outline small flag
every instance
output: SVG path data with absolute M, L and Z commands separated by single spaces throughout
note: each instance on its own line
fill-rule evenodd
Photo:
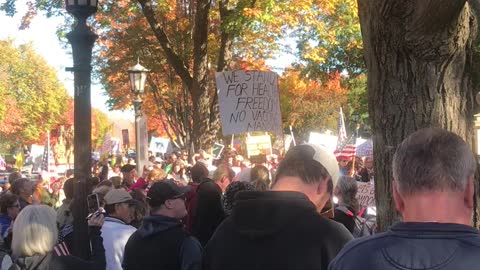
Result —
M 23 150 L 20 151 L 22 152 L 17 153 L 15 156 L 16 161 L 15 163 L 15 167 L 19 169 L 21 171 L 23 167 L 24 161 L 24 157 Z
M 337 145 L 336 149 L 334 153 L 338 160 L 339 159 L 350 159 L 354 157 L 355 156 L 356 148 L 354 141 L 354 135 L 347 137 L 344 118 L 342 108 L 340 108 L 339 118 L 338 123 L 338 134 Z
M 341 144 L 347 139 L 346 127 L 345 126 L 344 116 L 342 108 L 340 108 L 338 124 L 338 133 L 337 146 L 337 150 Z
M 56 171 L 55 160 L 54 162 L 53 154 L 50 148 L 50 133 L 47 133 L 47 137 L 42 158 L 41 168 L 42 174 L 54 174 Z M 48 177 L 49 179 L 49 176 L 45 176 Z

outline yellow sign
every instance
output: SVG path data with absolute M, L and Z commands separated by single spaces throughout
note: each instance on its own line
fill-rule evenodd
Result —
M 269 135 L 263 135 L 261 136 L 253 136 L 247 137 L 246 141 L 248 157 L 253 156 L 260 155 L 262 154 L 267 155 L 272 154 L 272 150 L 271 139 Z

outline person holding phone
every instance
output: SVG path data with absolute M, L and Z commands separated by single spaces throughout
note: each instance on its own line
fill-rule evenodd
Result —
M 32 269 L 41 270 L 53 269 L 60 270 L 66 269 L 70 270 L 83 269 L 96 270 L 105 269 L 105 251 L 102 244 L 102 238 L 100 234 L 100 227 L 102 227 L 104 220 L 103 215 L 94 215 L 88 220 L 90 241 L 92 249 L 91 261 L 86 261 L 74 256 L 54 256 L 53 249 L 57 241 L 58 235 L 56 220 L 57 213 L 51 207 L 44 205 L 31 205 L 26 207 L 19 213 L 13 226 L 12 254 L 13 260 L 13 266 L 7 269 L 16 270 Z
M 125 189 L 112 189 L 104 196 L 106 214 L 105 223 L 102 229 L 103 244 L 105 249 L 107 263 L 105 268 L 108 270 L 121 270 L 122 268 L 121 264 L 123 260 L 124 250 L 126 244 L 129 238 L 136 230 L 136 228 L 130 225 L 133 215 L 133 210 L 131 207 L 133 204 L 133 198 Z

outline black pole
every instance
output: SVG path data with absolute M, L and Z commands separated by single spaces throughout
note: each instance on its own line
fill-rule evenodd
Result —
M 74 67 L 67 70 L 74 71 L 74 175 L 75 179 L 74 194 L 74 207 L 73 211 L 74 223 L 74 237 L 73 254 L 87 260 L 90 256 L 90 249 L 86 217 L 88 213 L 87 206 L 87 180 L 91 175 L 91 98 L 90 94 L 91 84 L 91 67 L 92 51 L 94 43 L 97 37 L 86 24 L 86 19 L 93 13 L 87 12 L 70 12 L 75 16 L 77 23 L 74 29 L 67 36 L 68 39 L 72 46 Z

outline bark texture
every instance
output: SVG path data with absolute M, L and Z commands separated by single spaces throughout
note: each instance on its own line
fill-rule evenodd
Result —
M 364 44 L 364 53 L 368 74 L 368 89 L 369 111 L 371 117 L 374 137 L 375 180 L 378 220 L 379 229 L 383 231 L 399 218 L 395 210 L 391 191 L 392 181 L 391 161 L 397 145 L 407 136 L 414 131 L 426 127 L 441 127 L 452 131 L 464 138 L 467 142 L 472 143 L 473 132 L 474 96 L 471 73 L 473 50 L 473 43 L 476 38 L 476 20 L 468 3 L 464 0 L 358 0 L 359 13 Z

